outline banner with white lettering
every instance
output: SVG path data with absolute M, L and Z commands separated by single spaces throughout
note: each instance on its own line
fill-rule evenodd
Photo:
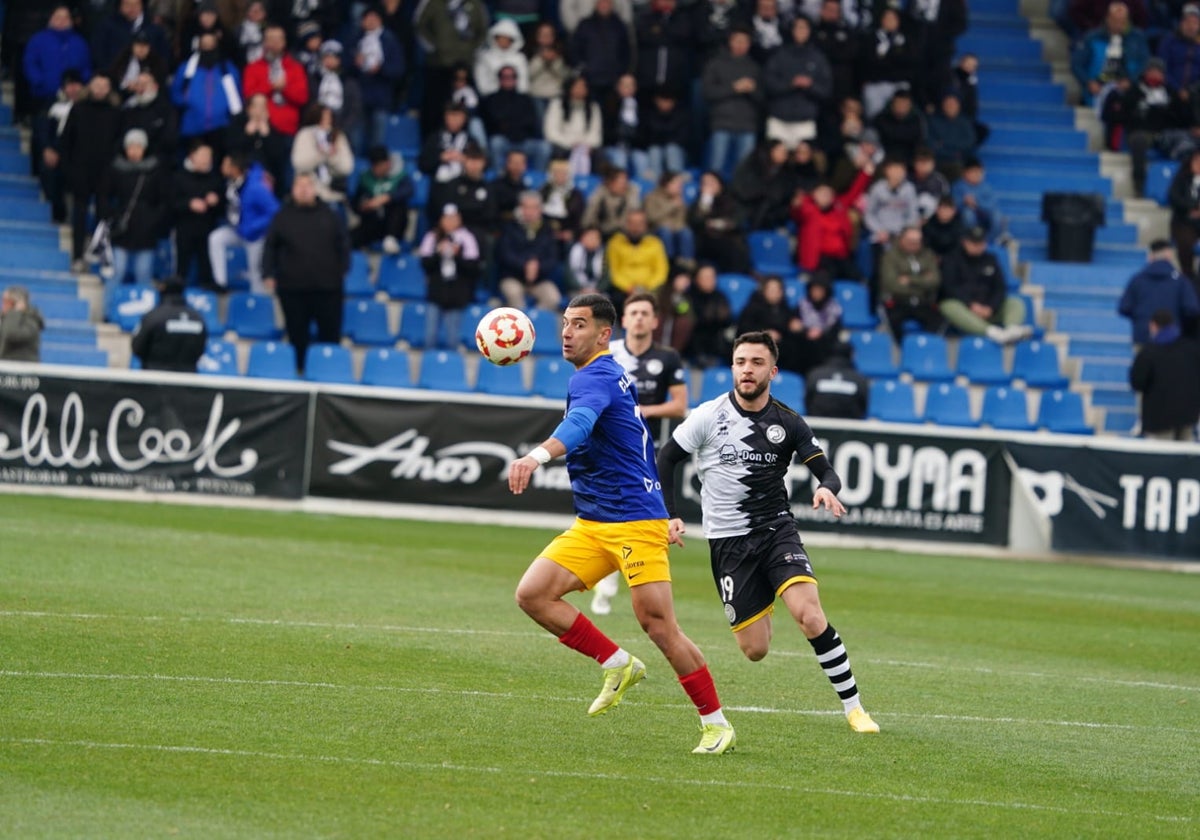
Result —
M 1051 547 L 1060 551 L 1161 557 L 1177 560 L 1200 561 L 1200 456 L 1190 447 L 1176 453 L 1113 449 L 1099 446 L 1069 447 L 1008 442 L 1006 446 L 1019 467 L 1020 479 L 1032 493 L 1040 509 L 1052 520 Z
M 475 403 L 371 398 L 321 393 L 317 395 L 309 491 L 313 495 L 402 503 L 437 504 L 534 512 L 569 513 L 573 510 L 569 479 L 562 459 L 539 468 L 534 474 L 530 488 L 520 496 L 511 495 L 507 485 L 507 465 L 546 439 L 562 419 L 562 408 L 539 408 L 496 401 Z
M 104 488 L 242 496 L 303 497 L 303 487 L 308 394 L 135 382 L 4 373 L 0 378 L 0 483 Z

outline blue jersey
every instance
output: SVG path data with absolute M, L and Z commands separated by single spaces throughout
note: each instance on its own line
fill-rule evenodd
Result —
M 668 518 L 656 468 L 653 442 L 640 416 L 634 380 L 607 351 L 594 358 L 572 376 L 569 382 L 567 408 L 585 407 L 595 412 L 597 419 L 589 438 L 567 453 L 566 461 L 572 485 L 576 513 L 580 519 L 602 522 L 622 522 Z

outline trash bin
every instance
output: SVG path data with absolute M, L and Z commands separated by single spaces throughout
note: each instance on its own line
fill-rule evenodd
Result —
M 1103 226 L 1105 219 L 1105 200 L 1102 195 L 1093 193 L 1062 193 L 1057 192 L 1043 194 L 1041 219 L 1049 225 L 1048 256 L 1052 262 L 1092 262 L 1096 227 Z

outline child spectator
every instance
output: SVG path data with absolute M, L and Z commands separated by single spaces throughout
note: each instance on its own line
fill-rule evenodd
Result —
M 370 248 L 381 242 L 383 252 L 388 255 L 399 254 L 408 224 L 408 212 L 414 189 L 412 181 L 405 170 L 403 158 L 396 152 L 394 161 L 386 146 L 376 145 L 368 151 L 369 168 L 360 176 L 353 199 L 353 205 L 359 217 L 360 223 L 353 233 L 354 248 Z
M 798 309 L 803 329 L 803 340 L 797 343 L 797 366 L 800 373 L 807 376 L 811 369 L 824 363 L 833 353 L 838 342 L 843 312 L 842 308 L 834 295 L 829 273 L 817 270 L 811 276 L 806 286 L 805 295 L 799 302 Z
M 953 185 L 952 194 L 962 214 L 965 228 L 982 227 L 989 237 L 1003 243 L 1007 238 L 1007 220 L 1000 213 L 998 202 L 993 189 L 987 181 L 983 164 L 977 159 L 968 159 L 963 168 L 961 176 Z
M 459 345 L 462 312 L 473 300 L 480 269 L 480 251 L 478 243 L 468 228 L 463 225 L 457 206 L 448 203 L 442 210 L 439 222 L 436 227 L 425 234 L 417 250 L 427 279 L 427 300 L 432 311 L 427 314 L 425 344 L 426 349 L 438 348 L 453 349 Z

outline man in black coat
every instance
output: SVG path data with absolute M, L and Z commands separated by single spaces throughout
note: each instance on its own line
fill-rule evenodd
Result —
M 178 143 L 178 118 L 167 94 L 162 91 L 156 78 L 151 72 L 143 71 L 139 75 L 131 96 L 122 106 L 122 136 L 131 129 L 139 128 L 146 132 L 149 142 L 147 154 L 158 158 L 168 165 L 174 165 Z
M 1142 435 L 1155 440 L 1194 441 L 1197 423 L 1200 419 L 1200 342 L 1183 336 L 1171 313 L 1160 309 L 1152 317 L 1150 324 L 1150 341 L 1140 350 L 1131 367 L 1129 376 L 1132 388 L 1142 394 Z
M 153 52 L 165 57 L 173 54 L 165 31 L 152 21 L 145 8 L 143 0 L 120 0 L 117 13 L 102 20 L 97 24 L 92 36 L 92 65 L 99 68 L 108 68 L 112 66 L 121 52 L 133 42 L 134 33 L 143 33 L 149 41 Z
M 121 139 L 121 113 L 112 101 L 112 82 L 106 75 L 97 74 L 89 81 L 87 97 L 72 107 L 59 139 L 60 163 L 72 201 L 71 215 L 73 271 L 84 271 L 83 255 L 88 241 L 87 218 L 89 204 L 103 194 L 105 179 Z
M 343 282 L 350 266 L 350 243 L 345 224 L 330 207 L 317 199 L 315 175 L 301 171 L 294 179 L 290 198 L 275 215 L 266 234 L 263 256 L 263 275 L 265 288 L 276 293 L 283 311 L 288 338 L 295 351 L 299 370 L 303 372 L 311 325 L 316 322 L 316 342 L 336 344 L 341 338 L 344 296 Z
M 133 355 L 141 360 L 142 369 L 181 372 L 195 372 L 197 363 L 205 351 L 208 335 L 202 315 L 185 301 L 184 284 L 179 278 L 170 278 L 160 285 L 160 303 L 144 316 L 133 333 L 131 347 Z
M 173 173 L 172 201 L 175 221 L 176 249 L 176 273 L 186 281 L 194 259 L 196 263 L 196 284 L 207 289 L 215 286 L 207 244 L 209 235 L 220 221 L 221 197 L 225 188 L 224 180 L 213 167 L 213 149 L 201 140 L 195 140 L 182 166 Z

